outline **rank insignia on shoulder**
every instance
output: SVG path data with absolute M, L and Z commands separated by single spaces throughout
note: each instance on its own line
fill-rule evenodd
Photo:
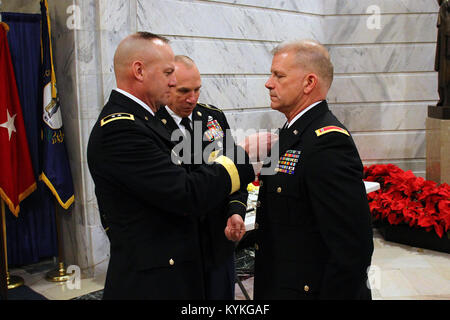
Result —
M 315 130 L 316 135 L 319 136 L 331 132 L 339 132 L 344 134 L 348 136 L 350 136 L 350 135 L 347 130 L 344 129 L 336 126 L 328 126 Z
M 222 110 L 214 106 L 211 106 L 207 104 L 203 103 L 197 103 L 201 106 L 205 108 L 210 109 L 216 111 L 222 112 Z
M 130 120 L 134 121 L 135 120 L 134 115 L 127 113 L 115 113 L 105 117 L 101 120 L 100 125 L 103 126 L 108 123 L 117 120 Z
M 284 155 L 282 155 L 279 159 L 277 167 L 274 171 L 289 174 L 293 174 L 295 173 L 296 165 L 298 164 L 300 157 L 301 151 L 297 150 L 287 150 Z

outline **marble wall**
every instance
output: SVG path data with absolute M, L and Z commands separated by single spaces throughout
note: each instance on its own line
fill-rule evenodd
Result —
M 435 47 L 437 32 L 436 26 L 438 6 L 437 1 L 431 0 L 388 1 L 380 0 L 346 1 L 324 0 L 324 11 L 325 41 L 330 51 L 335 67 L 336 76 L 329 95 L 329 101 L 334 112 L 352 132 L 362 158 L 367 165 L 375 163 L 394 163 L 405 169 L 411 169 L 417 175 L 425 177 L 425 124 L 427 113 L 427 105 L 437 103 L 437 77 L 434 67 Z M 373 14 L 378 11 L 380 13 L 378 22 Z
M 196 61 L 202 75 L 203 85 L 199 101 L 215 105 L 225 110 L 231 127 L 235 129 L 260 128 L 270 129 L 280 127 L 285 117 L 269 108 L 270 101 L 264 84 L 269 75 L 272 48 L 280 41 L 297 38 L 314 38 L 329 48 L 335 68 L 335 78 L 328 97 L 332 110 L 352 132 L 364 164 L 391 162 L 425 176 L 425 125 L 427 105 L 436 103 L 437 98 L 437 76 L 433 70 L 436 38 L 436 21 L 438 8 L 436 0 L 289 0 L 48 0 L 52 21 L 55 64 L 70 158 L 76 189 L 76 202 L 71 214 L 64 217 L 64 243 L 67 263 L 80 265 L 84 272 L 91 275 L 96 272 L 96 266 L 109 257 L 109 243 L 101 227 L 93 184 L 86 162 L 86 146 L 91 129 L 101 109 L 115 85 L 112 60 L 115 49 L 120 40 L 130 33 L 143 30 L 161 34 L 170 39 L 175 53 L 188 55 Z M 37 0 L 15 1 L 23 7 Z

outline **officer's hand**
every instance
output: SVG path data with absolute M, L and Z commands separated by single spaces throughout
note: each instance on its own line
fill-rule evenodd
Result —
M 227 225 L 224 232 L 228 240 L 233 241 L 240 241 L 245 233 L 246 231 L 245 225 L 243 220 L 241 216 L 237 214 L 233 214 L 227 221 Z
M 261 133 L 256 133 L 248 136 L 242 141 L 238 144 L 245 150 L 249 157 L 251 162 L 257 161 L 261 161 L 265 159 L 268 155 L 269 151 L 270 151 L 272 146 L 277 140 L 278 136 L 269 132 L 259 132 Z

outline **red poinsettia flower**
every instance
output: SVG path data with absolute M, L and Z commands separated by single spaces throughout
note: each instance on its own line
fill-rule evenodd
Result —
M 434 230 L 440 238 L 447 231 L 450 238 L 450 185 L 444 183 L 439 185 L 435 182 L 427 180 L 421 177 L 416 177 L 410 170 L 404 171 L 398 167 L 392 164 L 380 164 L 364 167 L 364 180 L 369 181 L 375 181 L 380 183 L 380 190 L 368 194 L 367 196 L 371 213 L 374 221 L 379 220 L 385 220 L 394 225 L 399 224 L 407 224 L 412 227 L 421 227 L 428 231 Z

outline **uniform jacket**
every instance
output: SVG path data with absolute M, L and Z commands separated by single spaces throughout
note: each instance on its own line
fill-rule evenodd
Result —
M 207 210 L 211 210 L 226 199 L 232 189 L 232 181 L 225 167 L 218 163 L 202 166 L 193 170 L 184 167 L 170 154 L 173 145 L 166 129 L 159 120 L 134 101 L 116 91 L 112 91 L 109 101 L 104 107 L 91 133 L 87 151 L 88 165 L 95 184 L 95 191 L 100 211 L 106 218 L 109 224 L 110 248 L 110 258 L 104 292 L 104 299 L 204 299 L 201 259 L 198 232 L 198 213 Z M 253 169 L 248 163 L 236 166 L 242 183 L 248 183 L 254 179 Z M 209 200 L 206 204 L 204 198 Z
M 240 191 L 236 192 L 231 195 L 211 211 L 203 216 L 200 223 L 201 227 L 202 243 L 205 255 L 206 267 L 222 263 L 231 257 L 235 248 L 234 243 L 226 238 L 224 232 L 228 217 L 236 213 L 240 215 L 245 219 L 246 208 L 248 193 L 246 189 L 246 185 L 243 185 Z M 193 134 L 202 140 L 201 149 L 197 148 L 197 156 L 200 152 L 202 157 L 191 158 L 191 164 L 196 167 L 200 158 L 201 163 L 207 162 L 211 153 L 222 149 L 229 143 L 235 143 L 229 131 L 230 127 L 223 112 L 214 106 L 198 103 L 192 113 L 192 120 L 194 124 L 194 129 L 201 129 L 200 134 Z M 171 136 L 173 131 L 179 128 L 164 106 L 158 110 L 157 115 L 168 130 Z M 177 143 L 181 140 L 174 140 Z M 205 197 L 205 202 L 209 200 Z
M 278 155 L 272 158 L 276 162 L 271 174 L 266 172 L 260 176 L 261 183 L 257 205 L 256 222 L 256 249 L 254 295 L 255 299 L 371 299 L 370 291 L 367 286 L 367 269 L 370 265 L 373 248 L 370 214 L 363 180 L 363 166 L 352 138 L 344 127 L 329 110 L 325 100 L 301 116 L 289 129 L 280 130 Z

